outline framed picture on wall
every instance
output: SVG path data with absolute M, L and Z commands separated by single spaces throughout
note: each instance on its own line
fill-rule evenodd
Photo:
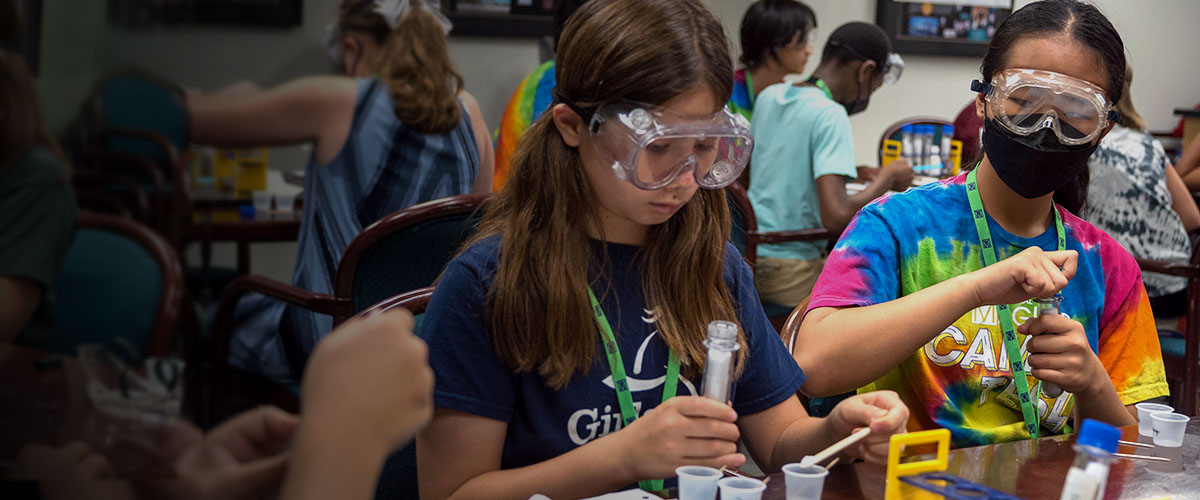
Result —
M 940 0 L 924 1 L 902 0 L 877 0 L 876 22 L 889 35 L 895 51 L 904 54 L 920 54 L 980 57 L 986 52 L 986 48 L 997 27 L 1013 11 L 1013 0 Z
M 553 34 L 553 17 L 558 0 L 441 0 L 443 10 L 453 23 L 452 35 L 524 37 L 539 37 Z
M 277 27 L 292 27 L 302 25 L 302 0 L 175 0 L 165 2 L 161 0 L 108 0 L 108 21 L 112 24 L 126 28 L 140 28 L 164 25 L 193 24 L 209 24 Z

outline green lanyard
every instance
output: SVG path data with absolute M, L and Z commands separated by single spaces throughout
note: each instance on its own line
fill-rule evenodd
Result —
M 822 90 L 829 99 L 833 100 L 832 92 L 826 83 L 822 80 L 814 77 L 810 77 L 807 82 L 812 84 Z
M 1039 435 L 1039 421 L 1035 406 L 1030 397 L 1025 367 L 1016 338 L 1009 305 L 1001 304 L 997 306 L 997 311 L 1004 336 L 1004 345 L 1009 357 L 1011 368 L 1025 423 L 1031 437 L 1036 439 Z M 967 177 L 967 194 L 981 246 L 981 255 L 985 266 L 997 263 L 996 253 L 979 193 L 976 179 L 977 169 L 972 169 Z M 1055 218 L 1055 226 L 1057 238 L 1057 249 L 1061 251 L 1066 249 L 1065 231 L 1057 207 L 1052 205 Z
M 592 290 L 589 288 L 588 293 L 595 317 L 596 322 L 600 329 L 605 351 L 609 364 L 613 380 L 613 384 L 623 419 L 623 426 L 627 426 L 637 419 L 637 413 L 632 400 L 622 359 L 613 332 L 604 312 Z M 673 352 L 669 351 L 667 371 L 663 388 L 662 402 L 665 402 L 676 395 L 679 373 L 679 361 Z M 651 492 L 663 490 L 663 480 L 639 480 L 639 488 Z

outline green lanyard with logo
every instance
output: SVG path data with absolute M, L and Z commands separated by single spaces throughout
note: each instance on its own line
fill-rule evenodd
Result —
M 815 77 L 811 77 L 805 82 L 811 84 L 817 87 L 822 90 L 829 99 L 833 100 L 832 91 L 825 82 L 821 79 Z
M 595 317 L 596 322 L 600 329 L 605 352 L 608 360 L 615 390 L 623 420 L 623 426 L 627 426 L 637 419 L 637 412 L 634 406 L 623 363 L 613 332 L 604 312 L 592 290 L 589 287 L 588 294 Z M 678 359 L 673 352 L 669 351 L 667 370 L 662 395 L 662 402 L 665 402 L 676 395 L 680 367 Z M 638 483 L 641 489 L 652 492 L 663 490 L 663 480 L 643 480 Z
M 1025 423 L 1031 437 L 1036 439 L 1039 435 L 1039 421 L 1035 405 L 1030 396 L 1025 366 L 1016 337 L 1009 305 L 1001 304 L 996 307 L 1004 337 L 1004 345 L 1009 357 L 1012 373 Z M 976 179 L 978 169 L 972 169 L 966 179 L 966 187 L 973 218 L 981 246 L 981 254 L 985 267 L 997 263 L 996 252 L 981 200 Z M 1061 251 L 1066 249 L 1066 239 L 1061 217 L 1056 206 L 1052 205 L 1055 221 L 1057 240 L 1057 249 Z

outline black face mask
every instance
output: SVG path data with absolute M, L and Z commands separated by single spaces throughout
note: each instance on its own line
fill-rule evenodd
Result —
M 1061 188 L 1087 168 L 1087 160 L 1098 146 L 1098 142 L 1073 146 L 1063 145 L 1052 129 L 1043 128 L 1027 136 L 1015 134 L 993 119 L 986 119 L 982 134 L 982 147 L 999 178 L 1010 188 L 1022 197 L 1029 199 L 1038 198 Z
M 870 94 L 866 97 L 857 99 L 848 103 L 843 104 L 848 115 L 854 115 L 863 111 L 868 107 Z M 856 81 L 857 91 L 861 93 L 862 84 Z M 856 95 L 860 95 L 857 92 Z

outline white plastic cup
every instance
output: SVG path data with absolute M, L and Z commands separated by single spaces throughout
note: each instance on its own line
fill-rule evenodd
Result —
M 1170 412 L 1156 412 L 1151 415 L 1153 434 L 1153 441 L 1155 446 L 1169 447 L 1173 448 L 1182 446 L 1184 434 L 1190 418 L 1182 414 Z
M 1152 437 L 1154 434 L 1152 428 L 1151 414 L 1157 412 L 1174 412 L 1173 408 L 1169 406 L 1155 403 L 1147 403 L 1143 402 L 1135 405 L 1138 413 L 1138 432 L 1140 436 Z
M 271 208 L 271 203 L 272 197 L 271 193 L 264 191 L 254 191 L 252 194 L 254 208 L 257 213 L 267 213 Z
M 783 466 L 782 470 L 785 476 L 786 486 L 786 500 L 820 500 L 822 494 L 824 482 L 829 473 L 826 468 L 815 465 L 803 465 L 799 463 L 792 463 Z
M 294 210 L 295 194 L 275 194 L 275 201 L 277 210 L 281 212 L 291 212 Z
M 721 495 L 721 500 L 761 500 L 763 493 L 766 488 L 766 484 L 762 481 L 757 479 L 740 477 L 726 477 L 717 482 Z
M 682 466 L 675 469 L 678 482 L 678 500 L 715 500 L 718 488 L 717 484 L 723 475 L 718 469 L 704 466 Z

